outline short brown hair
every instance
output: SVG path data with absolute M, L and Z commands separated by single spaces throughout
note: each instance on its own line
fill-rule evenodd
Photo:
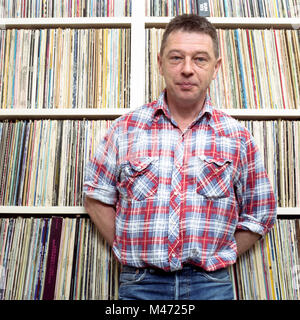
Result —
M 160 53 L 161 57 L 165 48 L 167 39 L 170 33 L 179 30 L 191 32 L 196 32 L 203 33 L 208 35 L 212 38 L 215 56 L 217 59 L 219 56 L 219 48 L 217 32 L 214 26 L 204 17 L 199 16 L 195 14 L 182 14 L 184 15 L 177 16 L 171 20 L 167 26 L 163 35 L 163 38 L 161 44 Z

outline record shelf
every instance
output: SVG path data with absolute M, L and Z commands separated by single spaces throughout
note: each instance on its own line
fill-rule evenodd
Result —
M 131 0 L 131 16 L 121 17 L 87 17 L 65 18 L 0 18 L 0 30 L 17 29 L 30 29 L 34 30 L 43 29 L 125 29 L 130 30 L 130 76 L 128 81 L 130 92 L 129 104 L 122 108 L 74 108 L 67 106 L 60 108 L 33 108 L 29 109 L 8 107 L 0 110 L 0 121 L 29 120 L 113 120 L 140 106 L 145 103 L 145 95 L 147 67 L 146 62 L 146 30 L 153 28 L 164 28 L 172 17 L 149 17 L 145 12 L 146 2 L 151 0 Z M 300 289 L 294 290 L 293 284 L 284 282 L 294 280 L 295 276 L 288 276 L 287 274 L 296 262 L 292 262 L 295 242 L 291 242 L 290 247 L 286 248 L 280 237 L 282 233 L 285 235 L 281 238 L 290 240 L 290 234 L 284 234 L 288 228 L 279 225 L 264 241 L 270 241 L 271 245 L 262 245 L 258 242 L 254 250 L 245 256 L 238 265 L 239 280 L 237 287 L 245 291 L 242 295 L 246 300 L 250 291 L 254 292 L 248 299 L 261 298 L 260 294 L 256 296 L 255 288 L 247 288 L 248 282 L 260 286 L 267 283 L 271 277 L 260 278 L 253 281 L 253 277 L 259 277 L 272 272 L 282 280 L 283 285 L 282 292 L 288 292 L 286 296 L 275 295 L 276 283 L 268 283 L 274 292 L 267 292 L 262 299 L 281 297 L 300 297 Z M 66 231 L 70 227 L 73 219 L 78 219 L 77 224 L 83 225 L 87 228 L 92 228 L 86 221 L 88 216 L 83 206 L 14 206 L 0 206 L 0 218 L 31 217 L 40 217 L 46 224 L 48 218 L 56 220 L 66 217 Z M 270 29 L 293 30 L 300 30 L 300 17 L 292 18 L 259 18 L 223 17 L 209 17 L 208 19 L 219 29 Z M 273 120 L 296 121 L 300 120 L 300 105 L 296 105 L 294 109 L 222 109 L 228 114 L 239 120 Z M 98 299 L 103 297 L 113 299 L 117 297 L 117 286 L 118 266 L 114 264 L 106 244 L 101 244 L 101 255 L 105 252 L 106 262 L 102 264 L 105 281 L 101 280 L 105 287 L 99 295 L 90 295 Z M 297 223 L 300 212 L 300 207 L 287 206 L 278 208 L 278 217 L 284 225 L 285 220 L 296 219 Z M 254 270 L 257 266 L 261 267 L 264 263 L 256 263 L 261 260 L 260 252 L 265 257 L 271 257 L 271 253 L 264 250 L 275 250 L 278 255 L 278 263 L 276 253 L 271 267 L 266 270 Z M 0 263 L 0 299 L 2 299 L 3 277 L 6 270 Z M 87 291 L 82 284 L 82 296 L 73 294 L 75 298 L 88 299 Z M 273 243 L 281 244 L 284 248 L 277 251 L 272 247 Z M 87 246 L 82 246 L 83 254 L 89 250 L 100 250 Z M 63 294 L 57 293 L 58 299 L 68 299 Z M 98 258 L 94 260 L 95 270 L 99 271 L 99 266 L 95 264 Z M 66 271 L 66 280 L 68 273 L 61 262 L 61 269 Z M 290 255 L 284 256 L 284 251 L 291 251 Z M 84 265 L 84 258 L 77 260 Z M 109 273 L 109 269 L 113 265 L 113 272 Z M 283 270 L 285 266 L 291 266 L 290 269 Z M 33 226 L 34 222 L 24 219 Z M 100 243 L 95 236 L 94 243 Z M 299 234 L 292 239 L 300 239 Z M 90 275 L 96 277 L 96 271 Z M 76 283 L 70 285 L 76 289 Z M 24 277 L 24 270 L 19 274 Z M 259 294 L 266 289 L 262 288 Z M 85 241 L 90 241 L 87 236 Z M 91 282 L 95 283 L 95 277 Z M 58 287 L 63 288 L 62 283 Z M 16 251 L 19 246 L 15 245 Z M 21 225 L 22 221 L 17 221 Z M 284 259 L 288 260 L 285 264 Z M 23 233 L 19 230 L 19 234 Z M 109 275 L 109 279 L 105 278 Z
M 0 20 L 0 27 L 3 29 L 21 29 L 28 28 L 32 29 L 47 28 L 127 28 L 131 29 L 131 69 L 130 86 L 131 90 L 130 95 L 130 108 L 108 109 L 73 109 L 69 108 L 47 109 L 24 109 L 20 108 L 0 109 L 0 120 L 27 119 L 105 119 L 112 120 L 143 104 L 144 103 L 145 73 L 145 42 L 145 28 L 164 28 L 166 24 L 170 21 L 171 17 L 153 17 L 145 16 L 145 12 L 144 1 L 132 0 L 132 15 L 129 17 L 102 17 L 98 18 L 94 17 L 77 18 L 5 18 Z M 299 18 L 248 18 L 216 17 L 207 18 L 218 28 L 238 28 L 261 29 L 275 28 L 284 29 L 297 29 L 299 26 Z M 268 120 L 273 119 L 300 120 L 300 105 L 298 109 L 292 109 L 224 109 L 225 112 L 238 119 L 251 120 Z M 28 208 L 2 207 L 1 212 L 16 212 L 24 210 L 26 212 L 33 211 L 43 213 L 63 212 L 64 210 L 68 211 L 68 208 Z M 300 208 L 279 208 L 279 215 L 292 214 L 300 214 Z M 83 215 L 84 208 L 78 208 L 74 211 Z

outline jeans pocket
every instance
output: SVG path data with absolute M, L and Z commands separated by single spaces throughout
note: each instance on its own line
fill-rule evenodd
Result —
M 228 269 L 227 268 L 223 268 L 215 271 L 209 271 L 211 272 L 205 271 L 202 272 L 204 277 L 208 280 L 215 282 L 224 283 L 231 283 L 231 280 Z
M 147 270 L 145 269 L 138 269 L 132 268 L 132 270 L 126 270 L 121 272 L 119 278 L 120 286 L 122 285 L 126 285 L 135 284 L 140 282 L 145 278 Z

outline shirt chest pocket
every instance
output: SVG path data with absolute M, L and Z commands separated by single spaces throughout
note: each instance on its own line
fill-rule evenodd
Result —
M 219 158 L 209 158 L 199 157 L 197 163 L 196 184 L 197 182 L 197 193 L 207 198 L 224 198 L 230 196 L 231 181 L 232 171 L 232 161 L 227 159 Z
M 141 158 L 137 158 L 131 159 L 122 164 L 121 167 L 120 181 L 118 185 L 118 188 L 121 195 L 129 200 L 135 200 L 140 201 L 150 197 L 156 193 L 158 188 L 158 159 L 151 157 L 143 157 Z

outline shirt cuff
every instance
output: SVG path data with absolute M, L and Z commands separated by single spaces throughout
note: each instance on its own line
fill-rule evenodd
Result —
M 268 226 L 267 226 L 260 222 L 256 220 L 249 216 L 249 218 L 243 219 L 243 221 L 238 222 L 237 226 L 236 227 L 237 230 L 246 230 L 259 234 L 263 237 L 269 230 Z
M 115 205 L 117 200 L 116 192 L 114 189 L 110 188 L 100 187 L 102 188 L 96 188 L 88 184 L 86 184 L 84 188 L 84 197 L 88 196 L 89 197 L 93 199 L 97 200 L 103 203 L 110 205 Z

